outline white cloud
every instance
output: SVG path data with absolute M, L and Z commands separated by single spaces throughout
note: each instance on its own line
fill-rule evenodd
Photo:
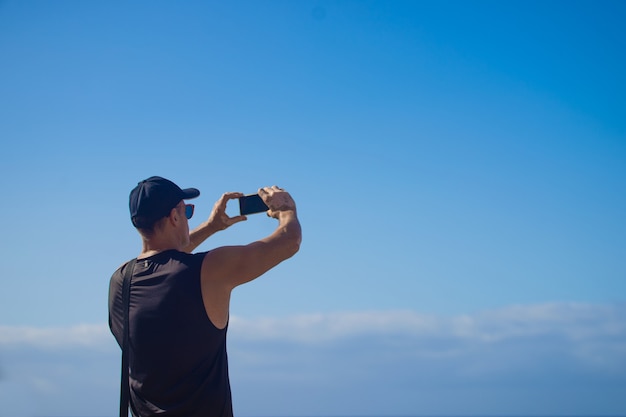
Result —
M 540 305 L 514 306 L 472 314 L 447 317 L 420 314 L 410 311 L 354 312 L 304 315 L 287 317 L 249 319 L 233 317 L 230 326 L 231 344 L 244 352 L 246 346 L 263 343 L 289 343 L 311 348 L 341 346 L 358 339 L 367 341 L 360 345 L 360 351 L 371 349 L 431 358 L 436 357 L 465 356 L 496 349 L 501 354 L 508 351 L 513 355 L 518 343 L 536 354 L 551 349 L 558 349 L 564 353 L 571 354 L 591 366 L 598 366 L 615 371 L 626 372 L 626 308 L 622 306 L 601 306 L 571 303 L 554 303 Z M 514 366 L 520 360 L 513 360 L 508 366 Z
M 74 348 L 78 347 L 93 348 L 111 348 L 112 336 L 106 324 L 79 324 L 74 326 L 62 327 L 46 327 L 22 326 L 4 326 L 0 325 L 0 347 L 13 347 L 26 346 L 34 348 L 50 349 L 51 348 Z
M 621 395 L 626 387 L 626 305 L 550 304 L 518 306 L 454 316 L 437 316 L 408 311 L 376 311 L 251 318 L 233 316 L 230 325 L 229 353 L 236 406 L 239 415 L 358 414 L 506 414 L 514 411 L 520 414 L 626 414 L 626 399 Z M 37 398 L 46 414 L 67 414 L 64 404 L 72 402 L 76 415 L 87 415 L 88 402 L 98 401 L 113 414 L 117 397 L 119 370 L 119 350 L 105 323 L 52 328 L 0 326 L 0 403 L 14 405 L 14 415 L 34 415 L 37 409 L 19 413 L 24 398 Z M 487 403 L 476 399 L 490 397 Z
M 571 303 L 550 303 L 552 304 L 510 306 L 500 309 L 450 317 L 427 315 L 411 311 L 381 311 L 316 314 L 269 318 L 249 318 L 231 317 L 231 336 L 243 340 L 283 340 L 301 343 L 330 343 L 365 335 L 402 335 L 418 339 L 439 338 L 443 337 L 485 343 L 546 335 L 558 335 L 571 340 L 589 340 L 611 336 L 623 337 L 626 333 L 625 307 Z
M 544 335 L 557 335 L 573 341 L 588 341 L 614 337 L 618 339 L 626 335 L 626 307 L 618 305 L 596 305 L 577 303 L 553 303 L 549 304 L 509 306 L 505 308 L 449 317 L 423 314 L 408 310 L 394 311 L 372 311 L 298 315 L 283 317 L 266 317 L 248 318 L 233 316 L 230 323 L 230 338 L 242 341 L 282 341 L 312 345 L 336 343 L 360 336 L 402 336 L 414 339 L 446 338 L 471 342 L 492 343 Z M 44 348 L 101 347 L 115 343 L 106 323 L 98 324 L 80 324 L 64 327 L 0 326 L 0 346 L 26 346 Z
M 614 394 L 626 388 L 626 307 L 569 303 L 553 303 L 537 305 L 522 305 L 456 316 L 437 316 L 408 311 L 349 312 L 252 319 L 232 317 L 230 333 L 234 380 L 247 395 L 243 403 L 257 404 L 264 395 L 283 405 L 285 397 L 291 398 L 292 409 L 285 406 L 284 413 L 288 414 L 302 405 L 313 413 L 449 414 L 552 413 L 594 413 L 617 414 L 626 412 L 626 400 Z M 284 386 L 281 396 L 264 387 Z M 475 400 L 481 396 L 492 399 L 491 404 Z M 336 408 L 338 403 L 352 405 L 341 409 Z M 322 407 L 323 402 L 332 403 L 333 407 Z

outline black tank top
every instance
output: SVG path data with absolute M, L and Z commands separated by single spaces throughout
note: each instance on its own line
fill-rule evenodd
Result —
M 219 329 L 214 326 L 206 314 L 201 292 L 200 270 L 205 253 L 191 254 L 170 250 L 145 259 L 138 260 L 135 267 L 130 292 L 129 338 L 130 354 L 130 402 L 133 415 L 142 416 L 229 417 L 233 417 L 226 348 L 226 338 L 227 328 Z M 109 295 L 109 326 L 118 343 L 122 345 L 123 333 L 122 285 L 126 264 L 117 270 L 111 277 Z

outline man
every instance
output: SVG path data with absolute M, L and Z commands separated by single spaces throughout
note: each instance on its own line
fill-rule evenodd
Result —
M 189 234 L 188 220 L 193 214 L 194 206 L 183 201 L 199 196 L 197 188 L 182 189 L 168 179 L 152 177 L 141 182 L 131 191 L 129 204 L 132 223 L 140 234 L 143 246 L 133 270 L 130 293 L 129 330 L 130 405 L 133 416 L 233 417 L 227 361 L 226 342 L 231 291 L 238 285 L 251 281 L 297 252 L 301 241 L 301 230 L 294 201 L 288 193 L 275 186 L 260 189 L 258 193 L 269 208 L 267 215 L 278 220 L 278 225 L 272 234 L 249 245 L 221 247 L 208 252 L 192 254 L 193 250 L 212 234 L 247 218 L 243 216 L 229 217 L 226 213 L 227 201 L 241 197 L 241 193 L 226 193 L 216 203 L 207 221 Z M 109 324 L 118 344 L 123 345 L 123 320 L 122 285 L 128 262 L 112 274 L 109 295 Z

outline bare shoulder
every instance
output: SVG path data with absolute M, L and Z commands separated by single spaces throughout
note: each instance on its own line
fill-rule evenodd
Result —
M 223 285 L 232 289 L 237 285 L 238 277 L 245 273 L 245 265 L 251 263 L 251 254 L 254 244 L 242 246 L 228 246 L 220 247 L 206 253 L 202 263 L 201 275 L 203 283 L 209 284 L 213 286 L 218 285 Z
M 241 246 L 227 246 L 218 248 L 206 254 L 202 266 L 202 282 L 210 282 L 214 285 L 222 285 L 231 289 L 257 278 L 297 252 L 297 245 L 291 244 L 289 239 L 282 239 L 270 238 L 257 241 Z
M 232 273 L 233 267 L 237 259 L 241 259 L 244 253 L 243 246 L 224 246 L 212 250 L 206 253 L 202 262 L 201 274 L 203 280 L 215 281 L 221 279 L 219 278 L 225 279 L 225 275 Z

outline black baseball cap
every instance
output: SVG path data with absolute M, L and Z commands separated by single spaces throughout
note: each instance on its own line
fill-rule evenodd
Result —
M 168 215 L 173 208 L 182 200 L 195 198 L 200 195 L 200 190 L 193 188 L 182 189 L 170 180 L 157 176 L 153 176 L 140 182 L 130 193 L 129 202 L 131 221 L 136 228 L 143 228 L 152 227 L 156 221 Z

